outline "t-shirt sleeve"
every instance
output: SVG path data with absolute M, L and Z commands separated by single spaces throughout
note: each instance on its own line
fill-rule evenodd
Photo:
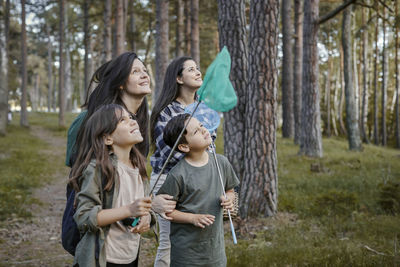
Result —
M 239 180 L 232 166 L 226 157 L 222 156 L 220 157 L 224 167 L 223 166 L 225 177 L 225 189 L 226 191 L 232 189 L 240 184 Z
M 168 173 L 167 177 L 160 189 L 158 190 L 157 195 L 162 194 L 167 194 L 172 196 L 175 201 L 177 201 L 179 198 L 181 194 L 182 182 L 170 172 L 171 173 Z

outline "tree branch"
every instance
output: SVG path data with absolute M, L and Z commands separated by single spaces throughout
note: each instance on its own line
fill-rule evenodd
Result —
M 319 18 L 318 23 L 319 24 L 321 24 L 329 20 L 335 16 L 350 5 L 356 2 L 358 0 L 349 0 L 339 6 L 335 9 L 329 12 L 325 15 L 324 16 Z
M 380 3 L 392 13 L 394 13 L 394 12 L 384 1 L 380 0 L 377 1 Z

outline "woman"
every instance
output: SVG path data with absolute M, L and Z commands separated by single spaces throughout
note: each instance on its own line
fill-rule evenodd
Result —
M 164 143 L 163 136 L 163 130 L 169 120 L 175 116 L 183 113 L 186 106 L 193 103 L 196 99 L 196 92 L 202 84 L 202 75 L 195 61 L 189 57 L 180 57 L 173 60 L 167 68 L 162 90 L 154 105 L 150 120 L 150 130 L 152 141 L 155 151 L 151 158 L 151 163 L 153 170 L 151 177 L 151 186 L 152 188 L 161 171 L 163 165 L 172 149 Z M 170 262 L 170 246 L 169 233 L 170 225 L 169 218 L 163 213 L 158 217 L 160 233 L 160 239 L 154 266 L 169 266 Z M 155 188 L 155 194 L 163 183 L 169 170 L 183 157 L 183 153 L 175 152 L 173 156 L 170 160 L 159 180 Z
M 83 107 L 87 109 L 81 113 L 73 122 L 68 132 L 67 152 L 66 159 L 66 165 L 71 167 L 76 159 L 75 146 L 76 140 L 81 138 L 85 124 L 92 114 L 101 106 L 107 104 L 118 104 L 124 107 L 138 123 L 144 142 L 134 145 L 145 158 L 148 154 L 149 148 L 148 121 L 148 108 L 146 96 L 151 93 L 150 80 L 146 67 L 134 52 L 126 52 L 102 65 L 94 74 L 90 83 L 85 103 Z M 176 201 L 169 200 L 173 197 L 166 195 L 161 195 L 154 198 L 152 204 L 152 209 L 158 213 L 171 212 L 175 207 Z M 92 93 L 89 93 L 90 86 L 93 82 L 98 83 Z

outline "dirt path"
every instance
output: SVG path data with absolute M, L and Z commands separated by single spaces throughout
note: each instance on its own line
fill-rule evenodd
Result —
M 5 252 L 0 255 L 0 266 L 61 266 L 72 266 L 73 257 L 65 251 L 62 247 L 60 238 L 61 234 L 61 220 L 66 201 L 65 194 L 66 179 L 69 169 L 66 167 L 59 170 L 53 177 L 52 183 L 40 188 L 34 192 L 34 197 L 38 198 L 44 205 L 32 205 L 31 209 L 34 216 L 27 221 L 23 222 L 19 219 L 11 219 L 8 223 L 7 229 L 0 229 L 0 237 L 5 241 L 0 244 L 1 250 Z M 40 151 L 55 160 L 64 160 L 66 143 L 65 138 L 55 136 L 50 132 L 38 126 L 31 126 L 31 133 L 49 144 L 50 149 Z M 142 245 L 141 258 L 141 262 L 140 266 L 147 266 L 151 265 L 152 257 L 148 255 L 154 246 L 153 240 L 145 240 Z

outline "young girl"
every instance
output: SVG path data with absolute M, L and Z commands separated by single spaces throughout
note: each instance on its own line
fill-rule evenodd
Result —
M 143 140 L 138 124 L 123 107 L 115 104 L 110 104 L 101 107 L 88 119 L 83 129 L 82 136 L 77 142 L 78 151 L 77 158 L 72 168 L 70 181 L 77 193 L 76 200 L 77 208 L 74 217 L 80 231 L 83 236 L 75 251 L 74 266 L 118 266 L 137 266 L 140 236 L 139 234 L 150 229 L 150 217 L 151 199 L 145 196 L 143 179 L 147 179 L 144 156 L 133 146 Z M 136 227 L 127 226 L 121 221 L 130 217 L 141 217 Z
M 161 172 L 162 167 L 170 152 L 171 148 L 164 143 L 163 136 L 163 130 L 169 120 L 176 115 L 184 113 L 185 107 L 195 101 L 196 97 L 196 92 L 202 84 L 202 75 L 195 61 L 189 57 L 179 57 L 172 61 L 167 68 L 162 90 L 158 98 L 153 106 L 150 122 L 150 132 L 152 139 L 152 143 L 155 147 L 155 151 L 151 158 L 151 163 L 153 170 L 151 177 L 151 187 Z M 170 230 L 170 225 L 169 218 L 163 212 L 157 212 L 162 215 L 158 217 L 159 227 L 160 231 L 159 244 L 154 266 L 169 266 L 170 262 L 170 241 L 169 236 Z M 159 180 L 155 189 L 155 194 L 165 180 L 167 172 L 183 157 L 182 153 L 176 152 L 169 162 L 167 166 Z

